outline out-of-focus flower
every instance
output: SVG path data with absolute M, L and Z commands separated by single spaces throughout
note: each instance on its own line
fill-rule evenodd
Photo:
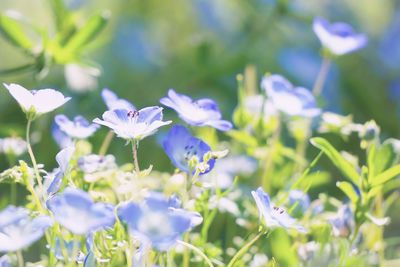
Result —
M 301 244 L 298 249 L 298 254 L 301 260 L 305 262 L 310 261 L 320 249 L 320 244 L 314 241 L 309 242 L 304 244 Z
M 111 227 L 114 225 L 115 219 L 113 211 L 113 207 L 111 204 L 103 203 L 94 203 L 89 194 L 81 190 L 72 188 L 67 188 L 62 194 L 54 196 L 54 197 L 46 202 L 49 209 L 54 214 L 55 220 L 59 222 L 63 226 L 75 234 L 88 234 L 89 232 L 98 230 L 107 227 Z
M 64 256 L 62 252 L 62 248 L 65 248 L 66 253 L 68 257 L 68 261 L 72 261 L 72 258 L 75 251 L 73 250 L 81 247 L 80 243 L 81 242 L 72 240 L 72 241 L 61 240 L 57 238 L 55 243 L 55 247 L 53 248 L 48 247 L 58 260 L 64 260 Z M 78 262 L 82 262 L 83 260 L 83 253 L 78 253 L 78 255 L 74 255 L 78 258 L 74 259 Z M 61 242 L 63 242 L 63 245 L 61 245 Z
M 349 237 L 352 232 L 353 232 L 355 225 L 352 209 L 347 205 L 342 205 L 344 206 L 340 207 L 336 215 L 330 218 L 329 221 L 332 227 L 333 234 L 336 236 L 345 237 Z
M 379 48 L 379 53 L 381 58 L 385 64 L 387 66 L 391 69 L 397 71 L 400 69 L 400 44 L 399 46 L 400 40 L 400 12 L 398 9 L 393 17 L 384 34 Z
M 296 224 L 296 220 L 289 215 L 283 208 L 274 206 L 270 201 L 269 195 L 265 193 L 261 187 L 255 191 L 251 191 L 252 195 L 255 200 L 259 213 L 259 218 L 264 220 L 265 225 L 267 228 L 274 227 L 292 228 L 298 231 L 302 232 L 306 232 L 306 229 L 302 226 Z
M 289 193 L 289 202 L 290 206 L 292 206 L 296 205 L 295 211 L 298 211 L 299 213 L 303 213 L 309 208 L 310 204 L 310 199 L 308 195 L 302 191 L 300 190 L 291 190 Z
M 337 132 L 345 136 L 347 136 L 351 134 L 353 130 L 352 121 L 352 115 L 346 116 L 330 112 L 324 112 L 321 117 L 321 122 L 318 131 L 322 133 L 335 132 Z
M 106 105 L 108 109 L 108 110 L 121 109 L 132 110 L 136 110 L 135 106 L 128 101 L 128 100 L 120 98 L 112 91 L 110 89 L 104 88 L 101 93 L 102 98 Z
M 110 171 L 113 172 L 118 167 L 115 161 L 115 157 L 112 155 L 101 156 L 101 155 L 92 154 L 78 158 L 78 165 L 80 169 L 84 172 L 84 179 L 89 182 L 93 182 L 110 175 Z
M 160 103 L 175 110 L 178 114 L 180 118 L 186 122 L 191 125 L 198 126 L 210 126 L 222 131 L 226 131 L 231 130 L 232 126 L 231 122 L 221 119 L 222 117 L 221 113 L 215 101 L 211 99 L 206 98 L 200 99 L 194 101 L 189 97 L 185 95 L 176 93 L 172 88 L 168 92 L 168 97 L 160 98 Z
M 100 126 L 97 124 L 90 123 L 82 116 L 76 116 L 72 122 L 69 118 L 62 114 L 55 116 L 55 122 L 59 127 L 62 131 L 72 138 L 81 139 L 85 139 L 93 135 L 97 130 Z
M 317 106 L 314 96 L 312 95 L 310 91 L 302 87 L 295 87 L 286 79 L 282 76 L 278 75 L 269 75 L 271 76 L 266 76 L 262 79 L 261 86 L 277 110 L 278 110 L 289 116 L 314 117 L 320 114 L 320 110 Z
M 249 267 L 262 267 L 267 266 L 267 265 L 269 261 L 268 257 L 266 255 L 261 253 L 256 253 L 258 254 L 255 254 L 252 260 L 249 265 Z
M 11 262 L 11 261 L 8 255 L 6 255 L 8 254 L 4 255 L 1 257 L 0 258 L 0 267 L 12 267 Z
M 68 168 L 71 159 L 75 151 L 75 147 L 69 147 L 62 149 L 56 156 L 56 160 L 59 166 L 59 167 L 55 169 L 52 173 L 47 174 L 45 177 L 44 184 L 44 188 L 46 188 L 46 191 L 49 197 L 51 197 L 56 193 L 57 193 L 60 187 L 62 182 L 62 178 L 63 178 Z
M 252 158 L 245 156 L 231 156 L 225 158 L 219 159 L 213 170 L 209 173 L 201 177 L 201 181 L 204 182 L 204 186 L 210 185 L 210 186 L 224 189 L 228 188 L 232 185 L 234 177 L 238 175 L 248 176 L 252 174 L 257 168 L 257 162 Z
M 29 119 L 33 119 L 45 113 L 51 112 L 64 104 L 72 98 L 66 97 L 61 93 L 57 91 L 52 89 L 30 90 L 30 91 L 23 87 L 17 84 L 3 84 L 16 101 L 18 102 L 21 107 L 23 111 L 27 115 Z
M 73 142 L 72 138 L 63 132 L 58 125 L 54 122 L 52 125 L 51 130 L 52 136 L 54 140 L 55 140 L 57 144 L 61 149 L 70 146 L 72 146 L 74 142 Z
M 166 138 L 163 143 L 163 147 L 168 156 L 174 165 L 181 170 L 185 172 L 194 172 L 189 163 L 194 156 L 198 163 L 203 162 L 203 158 L 205 154 L 211 150 L 209 146 L 203 141 L 191 135 L 188 129 L 180 125 L 176 125 L 171 128 L 168 133 Z M 207 163 L 208 167 L 202 174 L 209 172 L 214 166 L 215 159 L 211 158 Z
M 27 145 L 26 141 L 19 137 L 9 137 L 5 138 L 0 138 L 0 153 L 3 153 L 8 155 L 12 155 L 17 157 L 21 155 L 27 151 Z
M 29 215 L 29 211 L 21 207 L 9 206 L 7 208 L 0 212 L 0 252 L 12 252 L 20 250 L 29 246 L 41 238 L 44 234 L 47 228 L 51 226 L 53 222 L 51 218 L 47 216 L 41 216 L 31 219 Z
M 362 48 L 366 45 L 368 40 L 365 34 L 360 34 L 355 32 L 351 25 L 342 22 L 338 22 L 330 24 L 324 19 L 320 17 L 315 17 L 313 24 L 313 29 L 315 33 L 321 42 L 323 46 L 335 55 L 343 55 L 358 50 Z
M 115 157 L 112 155 L 101 156 L 101 155 L 92 154 L 90 155 L 84 156 L 79 158 L 78 161 L 78 165 L 83 172 L 88 173 L 93 173 L 102 171 L 110 169 L 116 168 L 117 166 L 115 162 Z
M 96 118 L 94 122 L 108 127 L 114 131 L 118 137 L 129 140 L 140 140 L 148 136 L 153 134 L 157 131 L 159 127 L 170 124 L 173 121 L 162 121 L 163 117 L 162 108 L 157 106 L 153 106 L 144 108 L 138 111 L 134 110 L 119 109 L 106 111 L 102 116 L 103 120 Z
M 271 116 L 275 116 L 277 114 L 277 110 L 276 109 L 271 101 L 265 98 L 265 96 L 261 95 L 250 95 L 252 96 L 247 96 L 244 100 L 244 105 L 247 111 L 251 113 L 254 116 L 258 118 L 262 115 L 265 120 L 268 120 Z
M 195 212 L 191 212 L 178 208 L 176 199 L 168 199 L 158 193 L 153 192 L 140 204 L 129 202 L 123 203 L 118 210 L 119 217 L 128 225 L 131 234 L 136 237 L 144 243 L 150 244 L 154 248 L 161 251 L 169 250 L 181 237 L 183 233 L 188 231 L 202 222 L 202 218 L 201 215 Z
M 99 69 L 93 67 L 80 65 L 81 64 L 69 64 L 65 66 L 65 76 L 68 87 L 73 91 L 78 92 L 84 92 L 91 91 L 97 88 L 98 84 L 97 78 L 102 74 Z

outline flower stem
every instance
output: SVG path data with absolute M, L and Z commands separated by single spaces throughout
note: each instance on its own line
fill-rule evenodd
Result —
M 213 263 L 211 261 L 201 250 L 194 246 L 190 244 L 180 240 L 177 241 L 177 242 L 182 245 L 192 250 L 198 254 L 198 255 L 202 257 L 209 267 L 214 267 Z
M 103 142 L 100 148 L 99 153 L 100 156 L 104 156 L 107 152 L 112 140 L 114 136 L 114 132 L 110 130 L 107 134 L 103 141 Z
M 249 248 L 250 250 L 250 248 L 261 236 L 265 234 L 264 232 L 259 232 L 255 237 L 248 242 L 236 253 L 228 264 L 227 267 L 233 267 L 236 261 L 246 253 Z
M 18 250 L 16 253 L 17 258 L 18 262 L 18 267 L 23 267 L 25 266 L 22 252 L 21 250 Z
M 34 155 L 33 152 L 30 141 L 30 131 L 32 120 L 30 119 L 28 119 L 26 131 L 26 135 L 27 149 L 32 162 L 33 167 L 35 175 L 39 188 L 41 195 L 43 195 L 43 186 L 39 172 L 36 160 Z M 40 200 L 38 198 L 35 192 L 33 185 L 32 186 L 32 192 L 30 192 L 34 195 L 33 197 L 37 200 L 39 207 L 39 209 L 42 209 Z
M 317 78 L 313 87 L 313 88 L 312 92 L 315 97 L 318 97 L 322 92 L 323 88 L 329 69 L 331 63 L 331 59 L 327 58 L 328 57 L 323 57 L 322 65 L 321 65 Z
M 132 146 L 132 153 L 134 164 L 135 170 L 137 173 L 138 175 L 140 172 L 140 167 L 139 167 L 137 151 L 138 147 L 138 141 L 135 140 L 131 142 Z

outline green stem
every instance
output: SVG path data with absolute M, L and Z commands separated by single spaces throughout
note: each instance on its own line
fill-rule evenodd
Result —
M 331 62 L 332 61 L 328 58 L 327 57 L 323 57 L 323 59 L 317 78 L 313 87 L 313 88 L 312 92 L 315 97 L 318 97 L 322 92 L 325 81 L 326 80 L 329 69 Z
M 100 156 L 104 156 L 107 152 L 112 140 L 114 136 L 114 133 L 111 129 L 107 134 L 103 141 L 103 142 L 100 148 L 99 153 Z
M 236 253 L 228 264 L 227 267 L 233 267 L 236 261 L 246 253 L 250 248 L 261 236 L 265 234 L 264 232 L 259 232 L 255 237 L 248 242 Z
M 183 255 L 183 267 L 190 267 L 190 250 L 186 250 L 188 249 L 184 250 Z M 187 232 L 184 236 L 184 242 L 187 243 L 189 239 L 189 236 Z
M 30 119 L 28 119 L 26 131 L 26 139 L 28 152 L 30 156 L 34 170 L 35 175 L 39 188 L 41 195 L 43 195 L 43 186 L 39 172 L 36 160 L 31 146 L 30 137 L 30 131 L 32 120 Z
M 18 262 L 18 267 L 23 267 L 25 266 L 22 252 L 21 250 L 18 250 L 16 253 L 17 258 Z
M 132 146 L 132 153 L 134 164 L 135 170 L 138 175 L 140 172 L 140 167 L 139 167 L 137 151 L 138 145 L 138 141 L 135 140 L 131 142 Z
M 202 257 L 209 267 L 214 267 L 213 263 L 211 261 L 201 250 L 194 246 L 190 244 L 180 240 L 177 241 L 177 242 L 182 245 L 192 250 L 198 254 L 198 255 Z
M 273 165 L 273 161 L 274 155 L 276 151 L 276 146 L 278 143 L 280 138 L 281 128 L 281 124 L 280 119 L 278 116 L 277 121 L 278 124 L 268 143 L 267 153 L 265 159 L 263 171 L 261 177 L 261 185 L 266 191 L 270 193 L 271 189 L 271 180 L 267 178 L 269 178 L 268 173 L 272 173 Z

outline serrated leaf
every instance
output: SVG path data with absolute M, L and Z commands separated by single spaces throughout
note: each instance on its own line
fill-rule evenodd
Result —
M 324 152 L 336 167 L 352 182 L 357 185 L 359 184 L 359 177 L 360 177 L 358 173 L 349 162 L 347 162 L 345 158 L 343 158 L 341 154 L 326 140 L 325 139 L 320 137 L 315 137 L 317 138 L 312 138 L 310 141 L 312 145 Z
M 351 202 L 355 204 L 358 201 L 359 197 L 352 184 L 348 182 L 344 181 L 340 182 L 338 182 L 337 181 L 336 186 L 343 191 L 350 200 Z
M 34 44 L 29 38 L 23 30 L 22 27 L 18 21 L 11 17 L 3 14 L 0 14 L 0 33 L 4 36 L 7 41 L 16 46 L 31 54 L 30 50 L 34 47 Z

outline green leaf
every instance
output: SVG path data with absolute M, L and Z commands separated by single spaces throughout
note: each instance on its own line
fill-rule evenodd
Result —
M 344 158 L 342 156 L 328 141 L 323 138 L 317 137 L 310 140 L 311 144 L 325 153 L 336 167 L 352 182 L 357 185 L 359 185 L 359 180 L 360 176 L 350 163 Z
M 95 38 L 106 26 L 110 16 L 110 12 L 102 12 L 104 13 L 94 15 L 73 35 L 67 43 L 62 50 L 62 53 L 66 53 L 70 55 L 78 52 L 79 48 L 80 49 L 95 39 Z
M 243 131 L 233 130 L 230 131 L 226 133 L 226 134 L 235 140 L 241 143 L 251 147 L 256 147 L 258 144 L 257 139 L 251 135 Z
M 380 174 L 376 176 L 372 179 L 370 183 L 373 187 L 381 185 L 400 175 L 400 164 L 394 166 Z
M 391 167 L 395 162 L 396 158 L 396 154 L 394 146 L 393 141 L 392 139 L 388 139 L 378 148 L 376 150 L 374 158 L 374 162 L 375 170 L 373 174 L 374 176 L 379 174 Z
M 23 30 L 22 27 L 18 21 L 11 17 L 4 14 L 0 14 L 0 32 L 5 38 L 8 41 L 12 44 L 22 49 L 26 52 L 28 52 L 31 54 L 31 50 L 34 46 L 33 42 L 31 41 Z
M 336 185 L 339 188 L 343 191 L 350 200 L 351 202 L 355 204 L 358 201 L 359 197 L 352 184 L 348 182 L 344 181 L 340 182 L 337 182 Z

